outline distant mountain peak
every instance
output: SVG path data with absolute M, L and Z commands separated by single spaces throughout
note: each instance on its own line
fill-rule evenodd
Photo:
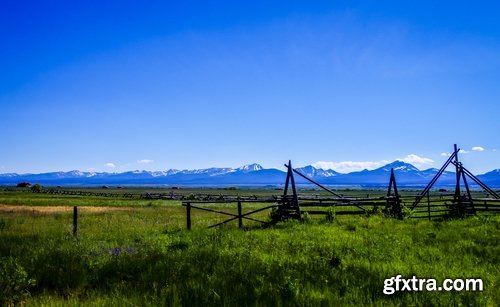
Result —
M 84 176 L 88 174 L 89 173 L 85 173 L 78 170 L 74 170 L 70 171 L 62 174 L 68 175 L 77 176 Z
M 297 168 L 297 170 L 305 172 L 315 171 L 318 170 L 322 170 L 321 168 L 317 168 L 311 165 L 308 165 L 303 167 Z
M 324 177 L 331 177 L 336 176 L 340 174 L 333 170 L 326 170 L 319 168 L 317 168 L 311 165 L 310 165 L 299 168 L 297 168 L 298 171 L 307 176 L 311 178 Z
M 192 170 L 177 170 L 173 169 L 162 171 L 133 170 L 121 173 L 109 172 L 68 171 L 52 172 L 37 174 L 18 174 L 12 173 L 0 174 L 0 185 L 15 185 L 20 182 L 29 182 L 47 185 L 95 185 L 110 184 L 114 185 L 131 184 L 141 185 L 146 184 L 195 184 L 199 185 L 240 184 L 283 184 L 286 174 L 283 170 L 271 169 L 265 169 L 257 163 L 253 163 L 236 168 L 212 168 Z M 382 167 L 372 170 L 366 170 L 344 174 L 337 173 L 333 170 L 326 170 L 309 165 L 295 169 L 302 174 L 322 184 L 387 186 L 391 167 L 395 170 L 398 184 L 404 185 L 425 185 L 434 177 L 438 170 L 434 168 L 420 171 L 414 166 L 403 161 L 395 161 Z M 487 184 L 500 188 L 500 169 L 496 169 L 477 177 Z M 456 177 L 454 173 L 445 171 L 440 178 L 438 184 L 445 185 L 451 185 L 455 183 Z M 301 184 L 310 183 L 299 176 L 295 176 L 296 182 Z
M 436 168 L 430 168 L 428 169 L 423 170 L 426 171 L 431 171 L 436 172 L 440 170 Z
M 390 171 L 391 167 L 392 168 L 396 171 L 411 172 L 416 172 L 420 171 L 420 170 L 411 164 L 400 160 L 397 160 L 393 162 L 386 165 L 380 168 L 386 171 Z
M 254 163 L 252 164 L 250 164 L 242 166 L 236 169 L 237 170 L 243 172 L 250 172 L 262 170 L 263 168 L 260 164 Z
M 211 167 L 213 168 L 202 169 L 188 170 L 184 170 L 179 173 L 181 173 L 185 175 L 187 174 L 192 175 L 202 175 L 217 176 L 226 174 L 235 171 L 231 168 L 219 168 Z

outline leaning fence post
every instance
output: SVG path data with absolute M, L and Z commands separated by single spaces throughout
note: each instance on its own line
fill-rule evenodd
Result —
M 77 206 L 74 206 L 73 209 L 73 235 L 76 240 L 78 236 L 78 210 Z
M 242 228 L 243 227 L 242 214 L 242 207 L 241 202 L 242 201 L 238 200 L 238 224 L 239 228 Z
M 189 201 L 186 206 L 186 216 L 187 220 L 186 221 L 187 225 L 187 229 L 190 230 L 191 230 L 191 205 Z

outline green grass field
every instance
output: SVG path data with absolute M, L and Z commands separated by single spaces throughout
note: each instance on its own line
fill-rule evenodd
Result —
M 86 197 L 8 192 L 0 192 L 0 305 L 23 303 L 29 306 L 88 305 L 94 306 L 221 305 L 325 305 L 475 305 L 496 306 L 500 304 L 500 217 L 473 217 L 461 220 L 432 221 L 420 220 L 397 220 L 380 215 L 364 216 L 340 216 L 329 222 L 319 216 L 302 224 L 293 221 L 266 228 L 245 220 L 246 229 L 238 229 L 236 221 L 215 229 L 205 229 L 208 225 L 224 220 L 223 216 L 201 211 L 193 212 L 193 231 L 185 230 L 185 210 L 179 201 L 145 200 L 103 197 Z M 439 281 L 449 278 L 481 278 L 484 283 L 484 292 L 398 292 L 392 295 L 383 294 L 384 279 L 399 275 L 404 277 L 435 278 Z M 75 204 L 80 207 L 78 241 L 72 237 L 72 208 Z M 385 193 L 381 191 L 344 191 L 356 195 Z M 259 219 L 268 219 L 269 210 L 258 214 Z M 274 194 L 278 191 L 267 190 L 248 193 Z M 253 204 L 244 210 L 257 209 L 261 204 Z M 238 194 L 249 191 L 231 191 Z

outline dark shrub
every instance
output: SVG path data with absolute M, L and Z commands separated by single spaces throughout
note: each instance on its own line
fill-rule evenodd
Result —
M 31 187 L 31 183 L 27 182 L 21 182 L 17 184 L 16 187 L 21 188 L 27 188 Z
M 30 191 L 37 193 L 41 191 L 42 190 L 42 186 L 41 185 L 37 183 L 37 184 L 32 185 L 30 189 L 32 190 Z
M 22 266 L 19 264 L 15 258 L 9 257 L 7 258 L 0 258 L 0 306 L 7 306 L 17 304 L 19 303 L 29 296 L 29 289 L 35 284 L 34 280 L 28 278 L 28 275 Z

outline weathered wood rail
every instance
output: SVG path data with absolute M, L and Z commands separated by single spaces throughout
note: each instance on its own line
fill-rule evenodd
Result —
M 223 215 L 230 216 L 230 218 L 212 225 L 208 226 L 208 228 L 211 228 L 223 225 L 232 221 L 237 220 L 239 228 L 243 228 L 243 219 L 249 220 L 251 221 L 260 223 L 265 225 L 269 225 L 271 223 L 268 221 L 264 221 L 253 218 L 249 216 L 265 210 L 271 209 L 277 207 L 274 200 L 268 199 L 256 200 L 243 200 L 239 199 L 235 200 L 213 201 L 191 201 L 183 202 L 182 205 L 186 207 L 186 225 L 187 229 L 192 229 L 192 217 L 191 213 L 193 209 L 215 213 Z M 232 204 L 236 205 L 237 210 L 237 214 L 234 213 L 211 208 L 201 207 L 202 204 Z M 257 209 L 254 208 L 253 210 L 249 212 L 243 213 L 243 203 L 259 203 L 266 204 L 265 206 Z
M 426 187 L 418 195 L 402 195 L 398 192 L 394 170 L 391 170 L 387 194 L 376 198 L 345 197 L 293 169 L 290 161 L 285 166 L 287 170 L 283 195 L 279 196 L 273 196 L 274 200 L 254 199 L 261 202 L 274 201 L 273 205 L 264 209 L 277 208 L 277 212 L 271 222 L 258 221 L 264 223 L 274 223 L 278 221 L 292 218 L 302 221 L 303 214 L 332 216 L 337 215 L 360 215 L 380 212 L 393 217 L 401 219 L 405 217 L 416 218 L 454 218 L 480 214 L 495 214 L 500 212 L 500 196 L 494 191 L 488 187 L 462 165 L 458 160 L 459 149 L 455 144 L 453 153 Z M 450 164 L 456 167 L 456 186 L 453 194 L 441 193 L 431 195 L 432 187 Z M 182 203 L 187 209 L 187 227 L 191 230 L 191 209 L 193 208 L 231 216 L 231 218 L 209 227 L 215 227 L 237 219 L 241 228 L 243 218 L 248 218 L 248 215 L 262 211 L 256 210 L 245 214 L 241 213 L 241 201 L 238 200 L 238 214 L 231 213 L 194 206 L 192 202 Z M 295 183 L 294 174 L 298 175 L 332 195 L 331 197 L 302 197 L 298 195 Z M 467 177 L 480 186 L 486 193 L 486 198 L 473 197 L 467 181 Z M 222 203 L 229 203 L 231 200 L 221 200 Z
M 243 227 L 243 220 L 248 220 L 265 224 L 274 223 L 280 220 L 291 219 L 297 219 L 302 221 L 302 214 L 315 215 L 359 215 L 377 213 L 382 213 L 400 219 L 404 217 L 417 218 L 453 218 L 479 214 L 483 215 L 496 214 L 500 213 L 500 196 L 464 167 L 458 159 L 459 149 L 455 144 L 454 151 L 425 188 L 417 195 L 400 194 L 397 187 L 395 174 L 393 168 L 391 171 L 387 193 L 378 197 L 346 197 L 317 182 L 292 168 L 291 161 L 285 165 L 287 172 L 284 189 L 282 195 L 261 196 L 255 195 L 226 195 L 217 193 L 161 192 L 147 192 L 135 193 L 131 192 L 83 191 L 72 189 L 43 189 L 35 191 L 25 188 L 3 189 L 7 192 L 21 192 L 84 196 L 163 200 L 180 200 L 186 209 L 187 219 L 186 223 L 189 230 L 192 225 L 191 210 L 199 210 L 229 216 L 228 220 L 209 226 L 216 227 L 237 220 L 239 227 Z M 433 186 L 449 165 L 454 165 L 456 172 L 456 184 L 454 193 L 443 193 L 432 190 Z M 329 197 L 322 195 L 299 195 L 296 188 L 294 174 L 298 175 L 328 193 Z M 278 209 L 274 213 L 271 221 L 265 221 L 254 219 L 251 215 L 273 208 Z M 237 213 L 224 211 L 211 207 L 202 207 L 203 204 L 211 204 L 216 206 L 222 204 L 234 204 Z M 263 203 L 264 207 L 244 213 L 243 209 L 244 203 Z M 485 191 L 480 193 L 471 191 L 467 180 L 471 180 Z M 479 194 L 486 196 L 480 198 Z
M 221 222 L 208 226 L 208 228 L 216 227 L 234 221 L 238 221 L 238 227 L 242 228 L 244 219 L 267 225 L 275 223 L 270 217 L 265 221 L 250 217 L 250 215 L 273 208 L 280 208 L 286 201 L 279 196 L 271 198 L 259 198 L 252 200 L 189 201 L 185 201 L 181 204 L 186 208 L 186 227 L 191 230 L 193 223 L 192 210 L 199 210 L 228 216 L 229 218 Z M 380 213 L 398 218 L 403 218 L 390 213 L 394 211 L 391 206 L 397 205 L 394 197 L 383 196 L 375 198 L 323 198 L 299 196 L 300 214 L 319 215 L 334 217 L 348 215 L 368 215 L 376 213 Z M 400 199 L 400 211 L 406 208 L 406 216 L 410 218 L 429 219 L 439 218 L 443 219 L 474 214 L 487 215 L 500 213 L 500 199 L 480 198 L 472 199 L 473 207 L 473 212 L 467 212 L 465 207 L 460 212 L 459 204 L 450 199 L 444 199 L 438 194 L 428 196 L 428 201 L 422 202 L 420 206 L 412 210 L 408 209 L 416 198 L 416 195 L 407 195 Z M 254 204 L 262 203 L 263 207 L 243 213 L 244 204 Z M 225 208 L 231 208 L 233 212 L 224 211 L 224 209 L 220 209 L 221 205 Z M 210 207 L 203 207 L 199 205 L 210 205 Z M 238 213 L 234 212 L 236 208 Z

